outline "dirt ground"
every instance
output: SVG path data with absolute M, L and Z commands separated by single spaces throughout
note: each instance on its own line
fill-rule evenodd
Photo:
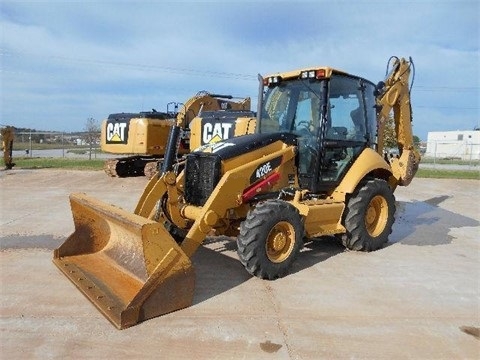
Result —
M 399 188 L 397 192 L 397 219 L 389 242 L 383 249 L 370 253 L 347 252 L 331 239 L 320 239 L 306 244 L 290 275 L 275 281 L 265 281 L 249 276 L 237 259 L 235 243 L 224 238 L 211 238 L 195 253 L 196 288 L 193 306 L 120 331 L 113 327 L 52 263 L 53 252 L 74 229 L 67 195 L 72 192 L 82 192 L 132 211 L 146 183 L 146 178 L 109 178 L 102 172 L 16 169 L 8 172 L 0 171 L 0 356 L 5 359 L 99 359 L 317 359 L 321 358 L 414 359 L 480 359 L 480 181 L 415 179 L 408 188 Z

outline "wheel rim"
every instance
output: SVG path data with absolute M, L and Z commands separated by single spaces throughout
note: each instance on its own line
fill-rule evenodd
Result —
M 278 222 L 272 229 L 269 233 L 267 238 L 266 245 L 266 253 L 269 260 L 275 263 L 279 263 L 284 261 L 288 258 L 292 251 L 294 246 L 295 238 L 295 231 L 293 227 L 290 223 L 286 222 Z
M 377 195 L 371 199 L 366 211 L 365 218 L 365 222 L 366 228 L 370 236 L 375 237 L 379 236 L 384 230 L 386 226 L 388 218 L 388 204 L 386 200 L 383 196 Z

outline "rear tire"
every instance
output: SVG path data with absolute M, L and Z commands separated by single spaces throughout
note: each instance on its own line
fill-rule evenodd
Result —
M 373 251 L 380 248 L 388 241 L 388 237 L 392 231 L 392 227 L 394 222 L 394 215 L 396 210 L 393 192 L 385 180 L 378 179 L 373 179 L 360 186 L 352 195 L 347 203 L 343 222 L 347 232 L 342 237 L 342 242 L 345 247 L 351 250 L 360 251 Z
M 260 278 L 272 280 L 286 275 L 297 256 L 303 244 L 303 227 L 302 220 L 296 208 L 289 203 L 279 200 L 271 200 L 259 204 L 252 210 L 248 213 L 247 218 L 240 224 L 240 233 L 237 238 L 238 254 L 241 262 L 249 273 Z

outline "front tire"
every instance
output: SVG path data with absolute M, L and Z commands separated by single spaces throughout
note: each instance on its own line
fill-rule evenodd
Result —
M 347 231 L 342 237 L 343 245 L 350 250 L 363 251 L 373 251 L 380 248 L 388 241 L 388 237 L 392 231 L 392 227 L 394 222 L 394 215 L 396 210 L 393 192 L 385 180 L 378 179 L 374 179 L 368 181 L 356 190 L 347 202 L 344 218 L 344 226 Z
M 241 262 L 249 273 L 260 278 L 271 280 L 285 276 L 296 258 L 303 244 L 303 226 L 302 221 L 297 209 L 289 203 L 279 200 L 271 200 L 259 204 L 252 210 L 248 214 L 246 219 L 241 223 L 239 236 L 237 238 L 238 254 Z

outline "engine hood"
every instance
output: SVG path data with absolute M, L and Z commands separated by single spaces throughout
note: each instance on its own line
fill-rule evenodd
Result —
M 213 153 L 220 157 L 223 160 L 235 157 L 245 153 L 247 153 L 280 140 L 289 145 L 296 145 L 297 141 L 297 136 L 293 134 L 285 132 L 278 132 L 280 133 L 260 134 L 250 134 L 232 138 L 212 144 L 207 144 L 193 151 L 195 153 Z

